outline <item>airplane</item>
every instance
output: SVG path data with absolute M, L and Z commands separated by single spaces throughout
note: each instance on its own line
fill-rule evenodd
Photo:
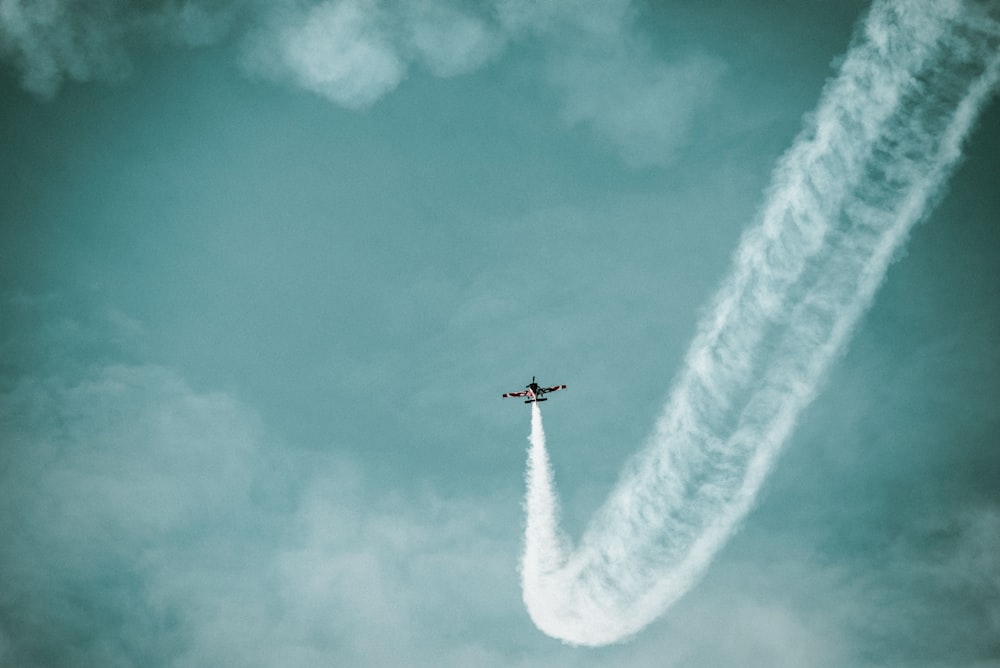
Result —
M 549 400 L 541 395 L 566 388 L 566 385 L 561 385 L 543 388 L 536 383 L 534 375 L 531 382 L 524 391 L 504 393 L 501 398 L 514 397 L 530 397 L 523 403 L 531 403 Z

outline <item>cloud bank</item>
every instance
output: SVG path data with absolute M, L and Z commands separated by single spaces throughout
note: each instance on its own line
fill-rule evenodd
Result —
M 236 40 L 241 66 L 252 75 L 312 92 L 345 109 L 364 110 L 397 88 L 414 68 L 440 78 L 464 75 L 487 66 L 507 50 L 527 44 L 540 44 L 536 73 L 554 89 L 561 116 L 568 125 L 585 125 L 636 168 L 671 163 L 697 111 L 711 100 L 725 69 L 719 60 L 703 54 L 690 54 L 670 63 L 661 61 L 641 33 L 631 0 L 597 3 L 564 0 L 539 4 L 502 0 L 477 6 L 451 0 L 345 0 L 256 2 L 252 0 L 173 0 L 148 3 L 68 0 L 0 0 L 0 56 L 14 64 L 26 89 L 43 96 L 52 96 L 68 81 L 118 81 L 131 75 L 134 55 L 151 47 L 216 45 Z
M 57 372 L 4 377 L 0 390 L 0 534 L 0 664 L 7 666 L 143 666 L 505 665 L 493 642 L 472 625 L 483 618 L 507 623 L 506 610 L 517 610 L 513 536 L 484 535 L 481 528 L 499 522 L 492 512 L 503 508 L 429 494 L 404 499 L 385 489 L 373 490 L 362 469 L 347 459 L 307 453 L 273 442 L 255 411 L 227 393 L 195 390 L 169 369 L 147 364 L 105 364 L 74 373 L 62 364 Z M 509 602 L 496 591 L 511 592 Z
M 559 528 L 558 506 L 548 465 L 539 412 L 533 411 L 522 578 L 524 601 L 535 624 L 549 635 L 577 645 L 603 645 L 627 638 L 648 624 L 693 586 L 748 512 L 799 412 L 812 400 L 825 373 L 871 301 L 895 253 L 938 196 L 961 153 L 961 144 L 1000 77 L 1000 7 L 957 1 L 918 6 L 889 0 L 876 3 L 859 29 L 836 78 L 829 82 L 807 127 L 779 163 L 757 223 L 745 233 L 734 256 L 733 267 L 707 310 L 649 444 L 628 463 L 617 485 L 574 549 Z

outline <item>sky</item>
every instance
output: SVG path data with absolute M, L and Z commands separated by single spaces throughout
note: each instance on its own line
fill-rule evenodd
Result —
M 995 98 L 982 110 L 944 194 L 897 254 L 875 297 L 786 442 L 753 507 L 694 588 L 629 641 L 590 650 L 565 644 L 537 629 L 523 604 L 520 580 L 529 410 L 499 396 L 529 381 L 569 385 L 543 406 L 547 444 L 567 534 L 579 537 L 655 424 L 705 310 L 766 198 L 773 171 L 835 75 L 866 2 L 522 2 L 256 1 L 140 3 L 0 0 L 0 650 L 0 663 L 22 666 L 468 666 L 1000 666 L 1000 275 L 1000 106 Z

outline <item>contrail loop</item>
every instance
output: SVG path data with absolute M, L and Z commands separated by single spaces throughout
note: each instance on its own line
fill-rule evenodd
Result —
M 575 549 L 560 529 L 558 507 L 538 406 L 533 404 L 527 483 L 525 544 L 521 571 L 524 601 L 535 624 L 545 633 L 576 645 L 601 645 L 619 641 L 639 631 L 692 587 L 749 510 L 779 450 L 875 294 L 895 253 L 934 203 L 961 154 L 961 145 L 1000 77 L 1000 11 L 997 4 L 952 0 L 930 3 L 883 0 L 875 3 L 858 31 L 836 78 L 827 84 L 815 114 L 779 164 L 757 222 L 745 232 L 736 251 L 732 268 L 705 314 L 649 443 L 629 460 L 616 487 L 589 524 Z

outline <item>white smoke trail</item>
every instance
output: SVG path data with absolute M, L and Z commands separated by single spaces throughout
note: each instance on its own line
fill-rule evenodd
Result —
M 557 502 L 544 444 L 540 412 L 533 406 L 526 505 L 527 527 L 522 568 L 523 601 L 541 631 L 575 645 L 604 645 L 635 634 L 692 587 L 747 512 L 802 408 L 811 401 L 824 374 L 871 301 L 895 252 L 934 202 L 960 155 L 962 142 L 1000 77 L 1000 6 L 952 0 L 929 3 L 884 0 L 875 3 L 807 127 L 780 162 L 757 223 L 745 233 L 734 257 L 734 266 L 705 315 L 649 444 L 629 461 L 612 494 L 591 521 L 575 550 L 559 531 Z
M 558 502 L 553 488 L 552 475 L 545 443 L 540 410 L 537 403 L 532 403 L 532 410 L 530 444 L 527 479 L 528 483 L 528 498 L 525 505 L 533 511 L 528 513 L 526 532 L 531 536 L 526 545 L 532 552 L 531 557 L 524 560 L 523 574 L 526 580 L 534 581 L 543 574 L 557 569 L 563 565 L 563 556 L 567 551 L 566 539 L 560 534 L 556 523 L 549 520 L 558 515 Z M 538 480 L 540 484 L 530 484 L 534 480 Z

